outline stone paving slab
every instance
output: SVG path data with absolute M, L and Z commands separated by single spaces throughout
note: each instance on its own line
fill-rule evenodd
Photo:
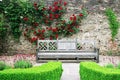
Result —
M 62 80 L 80 80 L 79 73 L 79 63 L 63 63 L 62 68 L 63 66 L 63 73 L 61 79 Z

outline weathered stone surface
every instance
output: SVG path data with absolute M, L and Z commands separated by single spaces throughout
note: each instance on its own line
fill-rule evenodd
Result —
M 79 34 L 73 35 L 73 36 L 69 38 L 73 39 L 71 38 L 77 38 L 81 40 L 86 40 L 84 39 L 91 40 L 96 40 L 96 47 L 100 49 L 100 53 L 104 54 L 108 54 L 106 53 L 111 50 L 112 51 L 114 52 L 112 53 L 118 53 L 120 50 L 120 45 L 119 47 L 120 43 L 120 36 L 119 38 L 120 34 L 120 29 L 119 32 L 115 39 L 115 43 L 110 43 L 111 39 L 112 39 L 111 36 L 111 30 L 110 30 L 108 22 L 106 17 L 102 14 L 96 14 L 92 15 L 94 14 L 89 14 L 87 18 L 84 20 L 83 21 L 80 27 L 80 29 L 83 31 L 78 33 Z
M 75 14 L 80 11 L 82 6 L 86 8 L 87 9 L 89 14 L 86 19 L 83 20 L 81 25 L 80 28 L 81 31 L 79 33 L 75 34 L 72 36 L 66 39 L 73 39 L 77 38 L 81 40 L 86 40 L 84 39 L 92 40 L 96 40 L 96 47 L 100 48 L 100 53 L 104 54 L 111 50 L 118 52 L 120 52 L 120 28 L 119 31 L 118 35 L 117 35 L 115 40 L 117 45 L 116 46 L 112 46 L 115 44 L 110 43 L 111 37 L 111 30 L 110 32 L 108 21 L 104 13 L 105 9 L 109 6 L 109 7 L 113 8 L 113 9 L 117 14 L 119 22 L 120 20 L 120 14 L 119 16 L 120 8 L 119 10 L 120 6 L 120 1 L 118 0 L 63 0 L 68 2 L 67 14 L 65 16 L 66 20 L 70 15 Z M 36 47 L 34 46 L 26 40 L 25 41 L 24 37 L 21 37 L 20 39 L 20 43 L 15 43 L 15 41 L 14 41 L 10 38 L 9 37 L 7 42 L 6 49 L 8 46 L 7 52 L 10 53 L 35 53 L 36 51 Z M 47 5 L 51 5 L 53 2 L 54 1 L 58 1 L 56 0 L 45 0 L 45 1 Z M 34 2 L 38 2 L 41 0 L 31 0 Z M 65 39 L 67 38 L 62 38 Z M 0 47 L 1 49 L 1 45 Z

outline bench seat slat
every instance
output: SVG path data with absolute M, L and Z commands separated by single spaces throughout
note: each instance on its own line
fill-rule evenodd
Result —
M 96 57 L 96 54 L 94 53 L 86 53 L 88 54 L 84 53 L 68 53 L 70 54 L 66 53 L 41 53 L 43 54 L 40 53 L 38 54 L 39 58 L 92 58 Z
M 62 55 L 77 55 L 75 56 L 84 55 L 95 55 L 96 56 L 98 54 L 94 53 L 68 53 L 70 54 L 66 53 L 38 53 L 38 55 L 59 55 L 57 56 Z

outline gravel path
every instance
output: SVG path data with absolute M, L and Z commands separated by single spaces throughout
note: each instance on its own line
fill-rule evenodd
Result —
M 64 70 L 62 75 L 61 80 L 80 80 L 79 73 L 79 63 L 63 63 L 62 67 L 63 65 L 63 70 Z

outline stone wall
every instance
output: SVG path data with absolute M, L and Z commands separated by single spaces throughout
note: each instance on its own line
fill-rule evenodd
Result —
M 80 25 L 81 32 L 77 33 L 79 34 L 74 35 L 71 37 L 70 37 L 71 39 L 75 37 L 76 38 L 80 39 L 81 40 L 87 40 L 85 39 L 90 40 L 95 40 L 97 45 L 96 46 L 100 49 L 100 53 L 103 54 L 108 54 L 106 53 L 110 54 L 112 52 L 116 54 L 114 55 L 116 55 L 120 54 L 120 36 L 119 38 L 120 34 L 120 30 L 119 28 L 119 32 L 116 37 L 114 42 L 111 41 L 112 37 L 111 39 L 111 31 L 110 31 L 108 22 L 107 17 L 103 14 L 99 14 L 95 13 L 93 14 L 89 14 L 87 18 L 83 20 L 81 26 Z M 118 17 L 119 19 L 120 21 L 120 17 Z
M 81 40 L 86 40 L 84 39 L 92 40 L 96 40 L 96 46 L 100 49 L 100 53 L 103 54 L 109 53 L 109 55 L 111 51 L 115 53 L 120 53 L 120 29 L 118 34 L 114 42 L 115 43 L 111 42 L 111 32 L 109 28 L 108 21 L 105 15 L 104 16 L 104 11 L 107 7 L 111 7 L 116 12 L 118 16 L 118 20 L 120 21 L 120 14 L 119 16 L 120 8 L 120 1 L 118 0 L 62 0 L 68 2 L 67 14 L 64 16 L 70 16 L 72 14 L 76 14 L 80 12 L 81 8 L 81 7 L 85 7 L 89 13 L 87 17 L 82 22 L 82 23 L 80 27 L 80 32 L 70 37 L 67 39 L 74 39 L 77 38 Z M 24 53 L 35 53 L 36 51 L 36 46 L 35 46 L 30 43 L 22 36 L 21 35 L 20 41 L 19 43 L 14 41 L 11 37 L 9 37 L 6 44 L 8 48 L 7 49 L 5 52 L 9 54 Z M 57 1 L 55 0 L 45 0 L 46 4 L 46 5 L 50 5 L 54 2 L 52 1 Z M 38 1 L 40 0 L 33 0 L 33 2 L 36 1 L 40 2 Z M 65 38 L 62 39 L 66 39 L 68 38 Z
M 114 9 L 114 11 L 119 12 L 120 12 L 120 1 L 118 0 L 61 0 L 64 1 L 68 2 L 68 12 L 71 13 L 75 13 L 80 11 L 80 7 L 84 6 L 89 12 L 93 13 L 93 12 L 97 13 L 101 13 L 102 12 L 108 7 L 110 7 Z M 44 0 L 47 6 L 48 5 L 53 5 L 51 4 L 55 1 L 59 1 L 57 0 Z M 39 2 L 42 0 L 32 0 L 32 2 Z

